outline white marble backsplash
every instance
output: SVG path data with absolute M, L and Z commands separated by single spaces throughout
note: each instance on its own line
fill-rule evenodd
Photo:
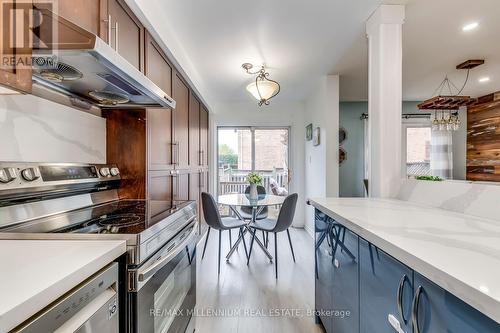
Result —
M 397 199 L 418 203 L 457 212 L 491 219 L 500 220 L 500 184 L 479 182 L 459 181 L 444 181 L 440 182 L 411 180 L 405 180 L 402 185 L 399 193 Z
M 59 104 L 31 95 L 5 95 L 0 97 L 0 161 L 33 162 L 65 162 L 106 163 L 106 122 L 103 118 Z

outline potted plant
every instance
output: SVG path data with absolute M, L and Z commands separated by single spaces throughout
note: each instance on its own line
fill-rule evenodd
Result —
M 254 172 L 250 172 L 247 176 L 246 178 L 250 185 L 249 199 L 254 200 L 258 198 L 258 195 L 257 186 L 262 184 L 262 177 L 258 174 Z

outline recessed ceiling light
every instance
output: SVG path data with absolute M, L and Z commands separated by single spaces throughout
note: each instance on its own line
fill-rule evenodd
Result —
M 467 24 L 463 26 L 462 30 L 465 31 L 470 31 L 476 29 L 479 25 L 479 23 L 477 22 L 474 22 Z
M 482 77 L 477 80 L 481 83 L 489 82 L 490 80 L 490 78 L 488 77 Z

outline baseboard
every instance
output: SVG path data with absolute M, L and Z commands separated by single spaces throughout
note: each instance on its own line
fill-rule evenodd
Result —
M 314 239 L 315 235 L 314 234 L 314 230 L 310 229 L 312 228 L 307 225 L 305 225 L 304 228 L 310 237 Z

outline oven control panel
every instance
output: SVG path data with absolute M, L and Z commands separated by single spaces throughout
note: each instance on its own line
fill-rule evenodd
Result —
M 0 162 L 0 191 L 4 190 L 8 190 L 35 188 L 48 186 L 67 185 L 82 183 L 97 182 L 104 182 L 116 180 L 120 180 L 120 170 L 116 165 L 112 164 L 108 165 L 88 164 L 62 163 L 32 163 Z

